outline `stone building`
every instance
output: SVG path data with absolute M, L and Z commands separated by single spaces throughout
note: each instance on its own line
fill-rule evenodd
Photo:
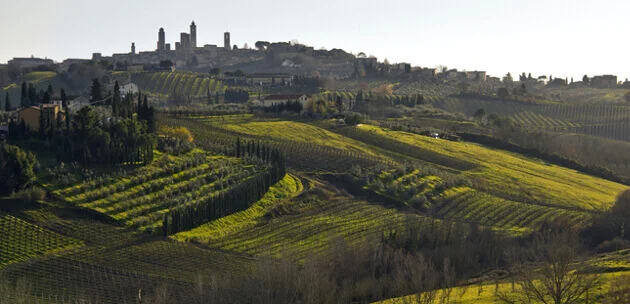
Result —
M 54 64 L 53 60 L 49 59 L 46 59 L 36 58 L 32 56 L 29 58 L 12 58 L 14 59 L 8 61 L 8 65 L 11 66 L 17 66 L 21 68 L 29 68 L 36 67 L 42 65 L 52 65 Z
M 613 75 L 604 75 L 600 76 L 595 76 L 591 79 L 590 84 L 591 82 L 591 86 L 601 88 L 608 88 L 615 87 L 617 84 L 617 76 Z
M 187 33 L 180 33 L 180 42 L 181 50 L 185 52 L 189 52 L 192 51 L 191 42 L 191 35 Z

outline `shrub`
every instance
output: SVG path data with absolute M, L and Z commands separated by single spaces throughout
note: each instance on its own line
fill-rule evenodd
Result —
M 0 179 L 3 183 L 0 183 L 0 194 L 9 194 L 14 191 L 27 187 L 35 178 L 35 168 L 37 161 L 33 153 L 23 150 L 16 146 L 0 144 Z
M 345 121 L 346 124 L 351 126 L 355 126 L 359 124 L 363 123 L 364 119 L 363 115 L 357 113 L 353 113 L 346 116 Z
M 595 252 L 599 254 L 604 253 L 608 253 L 630 248 L 630 241 L 625 240 L 620 238 L 615 238 L 615 239 L 608 241 L 606 241 L 601 244 L 594 249 L 594 253 Z
M 34 202 L 44 200 L 46 196 L 46 194 L 45 190 L 39 187 L 36 186 L 21 190 L 15 194 L 15 197 L 24 201 L 29 202 Z

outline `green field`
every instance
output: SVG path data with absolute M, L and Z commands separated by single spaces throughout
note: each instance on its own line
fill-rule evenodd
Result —
M 418 156 L 421 160 L 435 162 L 439 165 L 457 170 L 472 180 L 477 189 L 499 196 L 523 202 L 578 210 L 591 211 L 604 210 L 611 206 L 618 193 L 626 189 L 626 186 L 604 180 L 568 169 L 546 163 L 540 160 L 522 156 L 517 154 L 493 149 L 470 143 L 449 141 L 403 132 L 388 131 L 374 126 L 364 125 L 359 127 L 338 129 L 338 133 L 373 144 L 390 140 L 396 141 L 400 147 L 394 147 L 404 153 L 407 148 L 409 155 L 414 155 L 414 149 L 426 150 L 432 152 L 428 157 Z M 474 168 L 462 171 L 462 162 L 472 164 Z
M 288 203 L 281 209 L 274 212 L 257 225 L 220 238 L 208 241 L 207 246 L 218 249 L 239 252 L 256 256 L 290 256 L 301 259 L 327 250 L 335 239 L 342 238 L 351 243 L 358 241 L 378 239 L 384 231 L 397 228 L 407 221 L 422 225 L 430 225 L 432 219 L 409 214 L 359 200 L 342 197 L 321 200 L 309 196 L 302 198 L 297 198 Z
M 267 119 L 252 115 L 206 116 L 175 116 L 162 114 L 159 118 L 159 124 L 186 127 L 192 132 L 197 149 L 179 156 L 161 154 L 149 165 L 108 173 L 67 186 L 41 182 L 53 195 L 50 201 L 25 205 L 0 206 L 5 212 L 0 215 L 0 233 L 12 237 L 0 240 L 0 280 L 15 286 L 21 279 L 31 282 L 29 294 L 33 303 L 45 303 L 49 295 L 61 297 L 66 301 L 79 299 L 89 293 L 104 303 L 132 302 L 139 289 L 150 290 L 167 283 L 173 302 L 196 302 L 195 291 L 199 280 L 226 279 L 248 277 L 261 259 L 289 256 L 301 262 L 317 254 L 325 254 L 342 238 L 351 245 L 366 242 L 377 244 L 387 235 L 413 227 L 427 232 L 435 226 L 454 227 L 472 224 L 513 235 L 522 235 L 540 228 L 546 223 L 561 220 L 577 227 L 586 226 L 594 214 L 609 208 L 625 186 L 525 156 L 470 143 L 443 140 L 366 124 L 352 127 L 329 121 Z M 238 137 L 243 142 L 258 141 L 285 153 L 289 173 L 250 207 L 165 238 L 158 235 L 164 214 L 175 207 L 188 206 L 226 192 L 267 167 L 231 156 Z M 494 283 L 484 281 L 480 292 L 476 286 L 454 288 L 451 298 L 463 303 L 495 302 Z M 350 183 L 336 182 L 356 171 L 372 169 L 376 172 L 357 190 L 350 190 Z M 616 271 L 625 270 L 624 256 L 609 256 L 598 258 L 594 265 Z M 532 112 L 518 116 L 532 123 L 559 127 L 563 121 Z M 183 74 L 172 77 L 161 75 L 163 84 L 181 82 L 195 86 L 196 80 Z M 508 283 L 500 282 L 499 290 L 512 290 Z M 415 203 L 426 199 L 424 208 L 416 208 Z M 239 293 L 227 293 L 236 300 Z
M 288 201 L 303 191 L 304 187 L 300 179 L 292 175 L 288 174 L 280 182 L 270 188 L 263 198 L 246 210 L 229 215 L 186 232 L 178 233 L 170 238 L 185 242 L 189 241 L 206 243 L 212 240 L 229 238 L 233 234 L 242 230 L 248 229 L 257 225 L 262 221 L 265 214 L 275 207 Z

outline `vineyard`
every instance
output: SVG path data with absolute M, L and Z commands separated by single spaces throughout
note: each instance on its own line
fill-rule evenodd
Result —
M 206 96 L 209 92 L 212 94 L 217 91 L 222 92 L 225 88 L 221 81 L 208 78 L 207 75 L 183 72 L 137 72 L 131 74 L 131 81 L 137 84 L 142 91 L 158 94 L 162 94 L 167 95 L 174 91 L 183 93 L 189 96 Z
M 66 237 L 49 230 L 37 226 L 7 214 L 0 213 L 0 235 L 3 235 L 0 239 L 0 270 L 10 264 L 27 260 L 36 256 L 50 254 L 82 246 L 81 241 Z
M 486 113 L 496 113 L 500 115 L 510 117 L 525 127 L 532 129 L 537 129 L 555 132 L 584 134 L 617 140 L 630 141 L 630 105 L 616 104 L 528 104 L 508 101 L 504 102 L 451 98 L 444 98 L 431 102 L 435 106 L 450 112 L 459 112 L 471 116 L 479 109 L 484 109 Z
M 443 196 L 443 202 L 437 206 L 432 210 L 432 214 L 439 218 L 446 218 L 450 220 L 462 222 L 469 222 L 484 226 L 489 226 L 504 229 L 540 229 L 544 223 L 552 222 L 558 219 L 562 219 L 573 225 L 578 226 L 586 223 L 591 217 L 589 213 L 570 210 L 555 207 L 551 207 L 522 203 L 499 198 L 486 193 L 474 190 L 466 187 L 456 188 L 446 190 Z
M 174 208 L 193 204 L 199 201 L 203 201 L 227 191 L 244 180 L 263 168 L 244 165 L 239 159 L 209 156 L 200 151 L 193 151 L 187 155 L 180 157 L 166 156 L 150 165 L 142 168 L 123 179 L 105 179 L 87 182 L 68 188 L 60 190 L 56 193 L 72 204 L 106 214 L 117 220 L 142 231 L 155 232 L 161 227 L 164 214 Z
M 225 238 L 234 233 L 244 229 L 256 226 L 263 218 L 265 214 L 273 208 L 283 204 L 303 191 L 304 187 L 300 179 L 288 173 L 280 182 L 270 188 L 263 198 L 246 210 L 229 215 L 188 231 L 182 232 L 172 236 L 173 239 L 186 242 L 191 241 L 201 243 L 206 243 L 211 240 L 215 240 L 219 238 Z
M 267 220 L 257 225 L 208 242 L 209 247 L 238 252 L 256 256 L 279 256 L 287 254 L 300 259 L 325 251 L 336 238 L 342 237 L 350 243 L 367 239 L 380 237 L 383 231 L 400 227 L 405 221 L 420 225 L 429 225 L 433 220 L 421 216 L 409 214 L 363 201 L 345 197 L 321 198 L 310 195 L 296 197 L 281 208 L 268 215 Z
M 284 153 L 288 168 L 299 171 L 312 173 L 333 172 L 343 172 L 348 170 L 354 165 L 370 167 L 378 163 L 387 163 L 391 161 L 384 150 L 370 147 L 374 151 L 384 151 L 383 155 L 375 155 L 375 152 L 369 152 L 365 146 L 350 139 L 341 138 L 332 144 L 327 141 L 332 138 L 339 138 L 336 134 L 305 124 L 294 122 L 276 124 L 280 127 L 284 125 L 284 129 L 274 131 L 275 137 L 252 128 L 239 129 L 238 124 L 224 124 L 217 118 L 201 116 L 196 117 L 172 116 L 164 115 L 159 118 L 162 124 L 172 126 L 184 126 L 192 132 L 198 145 L 209 151 L 224 153 L 230 150 L 237 138 L 260 141 Z M 311 137 L 306 133 L 299 134 L 299 128 L 305 128 L 313 132 Z
M 367 143 L 376 144 L 409 156 L 443 166 L 460 172 L 473 182 L 475 189 L 487 192 L 495 196 L 526 203 L 588 211 L 601 210 L 609 207 L 618 193 L 624 190 L 625 186 L 597 178 L 516 154 L 487 148 L 472 144 L 436 139 L 404 132 L 387 131 L 373 126 L 365 125 L 360 127 L 336 128 L 335 132 Z

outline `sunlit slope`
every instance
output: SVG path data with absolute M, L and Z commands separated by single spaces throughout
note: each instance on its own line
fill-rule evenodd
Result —
M 374 145 L 383 144 L 382 148 L 390 149 L 422 159 L 422 154 L 416 155 L 416 149 L 425 150 L 451 159 L 455 159 L 476 165 L 472 169 L 462 170 L 459 165 L 433 157 L 427 160 L 443 166 L 461 170 L 462 174 L 470 178 L 475 188 L 492 194 L 496 196 L 521 202 L 579 210 L 595 211 L 610 207 L 616 196 L 627 187 L 623 185 L 585 174 L 569 169 L 546 163 L 544 161 L 505 151 L 493 149 L 470 143 L 442 140 L 405 132 L 390 131 L 374 126 L 365 125 L 358 127 L 347 127 L 336 131 L 340 134 Z
M 179 233 L 170 238 L 182 241 L 191 241 L 207 243 L 208 241 L 226 238 L 235 233 L 254 227 L 264 221 L 264 215 L 276 206 L 283 203 L 299 194 L 304 188 L 300 179 L 288 173 L 281 181 L 271 187 L 264 197 L 246 210 L 229 215 L 216 220 L 191 230 Z
M 340 149 L 344 149 L 359 152 L 367 155 L 374 156 L 378 154 L 370 147 L 360 142 L 312 125 L 291 121 L 275 121 L 271 122 L 257 122 L 235 123 L 229 123 L 223 126 L 229 129 L 236 132 L 260 136 L 299 142 L 303 142 Z

